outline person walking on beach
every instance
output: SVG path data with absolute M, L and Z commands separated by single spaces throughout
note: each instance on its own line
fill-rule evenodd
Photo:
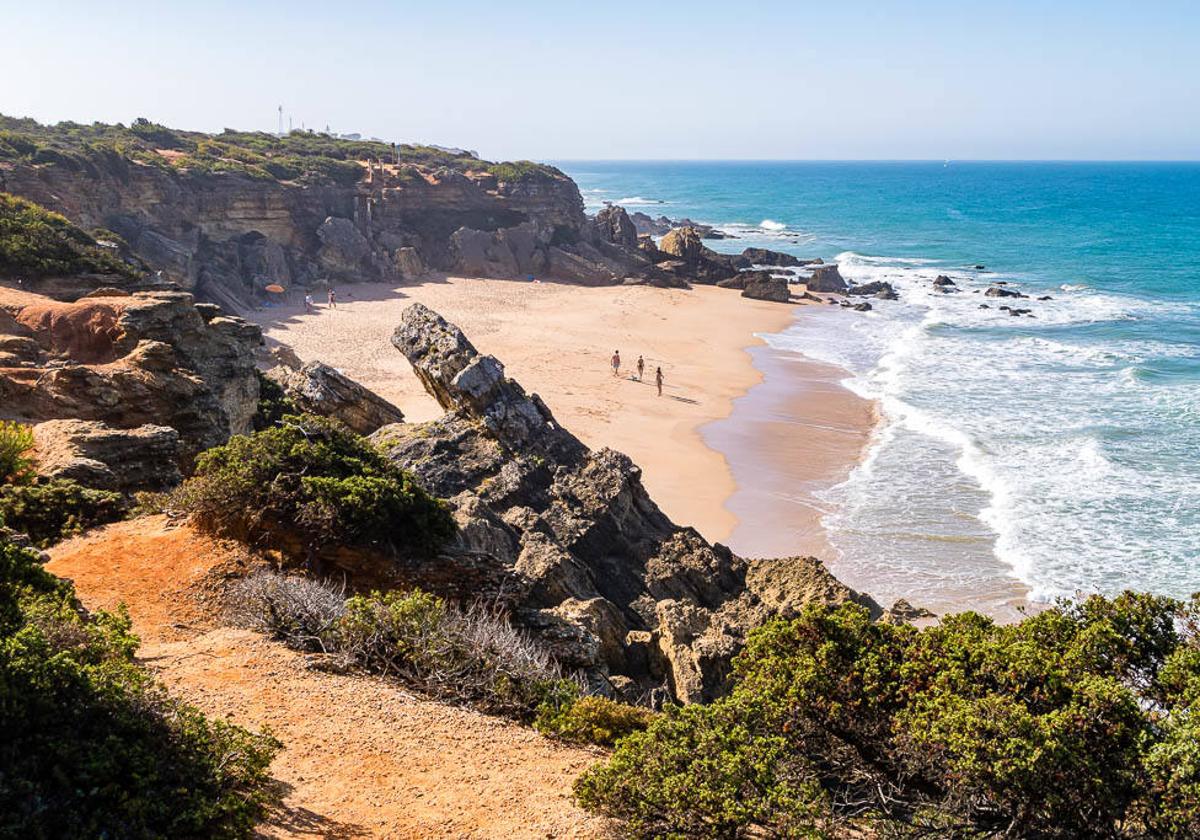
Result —
M 645 364 L 643 356 L 639 355 L 637 362 L 637 381 L 642 382 L 644 378 L 644 370 Z
M 328 306 L 333 309 L 336 309 L 336 293 L 334 289 L 330 288 L 328 292 Z
M 611 359 L 611 365 L 614 377 L 619 377 L 620 373 L 621 360 L 618 350 L 615 350 Z
M 663 382 L 664 380 L 663 374 L 661 367 L 657 367 L 656 370 L 655 378 L 657 389 L 657 394 L 660 398 L 662 395 Z
M 314 312 L 314 301 L 311 293 L 306 293 L 304 297 L 304 302 L 306 313 L 311 314 Z

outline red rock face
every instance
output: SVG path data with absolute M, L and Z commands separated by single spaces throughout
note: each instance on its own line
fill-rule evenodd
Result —
M 25 306 L 16 316 L 17 322 L 32 330 L 42 350 L 52 356 L 86 364 L 104 364 L 115 360 L 123 355 L 116 346 L 124 333 L 118 322 L 125 305 L 119 298 L 108 301 L 80 301 L 73 303 L 50 302 Z

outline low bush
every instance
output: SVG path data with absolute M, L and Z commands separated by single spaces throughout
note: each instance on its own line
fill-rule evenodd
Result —
M 952 616 L 925 630 L 874 623 L 860 606 L 812 606 L 794 622 L 776 621 L 756 630 L 736 662 L 732 692 L 714 704 L 672 711 L 620 742 L 611 760 L 587 772 L 576 783 L 576 795 L 584 807 L 626 820 L 632 835 L 731 837 L 754 831 L 775 836 L 824 836 L 851 831 L 901 837 L 1194 838 L 1200 825 L 1200 750 L 1196 740 L 1200 695 L 1200 648 L 1195 627 L 1200 604 L 1128 593 L 1117 598 L 1065 603 L 1018 623 L 1002 626 L 974 613 Z
M 0 738 L 0 836 L 33 838 L 110 837 L 249 838 L 272 797 L 268 767 L 280 744 L 270 735 L 255 734 L 219 719 L 209 719 L 196 709 L 170 697 L 134 659 L 138 642 L 124 612 L 86 614 L 75 599 L 71 585 L 42 570 L 35 555 L 0 536 Z
M 98 246 L 94 239 L 61 216 L 24 199 L 5 193 L 0 193 L 0 274 L 39 276 L 88 272 L 108 272 L 130 277 L 135 276 L 137 272 L 106 249 Z
M 547 698 L 539 707 L 534 725 L 542 734 L 552 735 L 571 742 L 596 744 L 610 748 L 627 735 L 645 730 L 657 716 L 648 708 L 624 704 L 598 695 L 582 695 L 573 684 L 569 690 Z
M 260 431 L 278 425 L 285 416 L 299 413 L 296 407 L 279 384 L 256 369 L 256 373 L 259 381 L 259 398 L 255 415 L 252 420 L 253 430 Z
M 28 484 L 0 485 L 0 525 L 25 533 L 37 545 L 43 548 L 80 533 L 89 528 L 121 519 L 127 511 L 125 500 L 119 493 L 88 488 L 70 479 L 50 479 Z
M 33 475 L 33 460 L 30 454 L 34 444 L 32 428 L 27 425 L 11 421 L 0 421 L 0 484 L 17 484 L 26 483 Z
M 266 632 L 295 648 L 331 654 L 341 665 L 352 665 L 373 673 L 391 676 L 426 694 L 527 721 L 551 695 L 579 693 L 551 655 L 527 634 L 513 627 L 500 615 L 481 606 L 460 609 L 422 591 L 374 593 L 345 599 L 340 588 L 301 577 L 261 572 L 235 584 L 229 594 L 230 612 L 235 622 Z
M 193 514 L 200 528 L 287 551 L 297 551 L 310 563 L 322 549 L 336 545 L 351 545 L 410 555 L 429 555 L 454 534 L 454 523 L 445 504 L 428 495 L 409 474 L 393 465 L 369 443 L 334 420 L 308 415 L 285 417 L 280 424 L 246 436 L 235 436 L 226 444 L 207 451 L 198 458 L 194 475 L 174 493 L 173 507 Z

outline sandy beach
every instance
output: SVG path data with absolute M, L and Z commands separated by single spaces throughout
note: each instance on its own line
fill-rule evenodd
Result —
M 270 339 L 288 344 L 306 361 L 317 359 L 337 367 L 398 405 L 411 421 L 429 420 L 441 413 L 389 340 L 404 308 L 418 300 L 459 325 L 480 350 L 500 358 L 509 374 L 544 399 L 559 420 L 593 448 L 608 446 L 626 453 L 641 467 L 649 493 L 674 521 L 695 526 L 707 539 L 726 542 L 736 537 L 735 548 L 757 554 L 762 545 L 778 546 L 775 554 L 820 553 L 818 509 L 792 505 L 783 521 L 778 510 L 741 504 L 734 471 L 751 452 L 780 452 L 773 462 L 777 481 L 810 488 L 844 474 L 856 460 L 872 420 L 867 404 L 843 389 L 806 390 L 793 409 L 814 414 L 808 430 L 798 439 L 795 426 L 759 429 L 751 446 L 732 438 L 706 442 L 701 429 L 730 415 L 736 401 L 764 379 L 750 349 L 765 349 L 755 335 L 783 330 L 802 307 L 743 299 L 734 291 L 709 287 L 675 290 L 639 286 L 592 288 L 550 283 L 451 278 L 414 285 L 360 284 L 340 287 L 337 308 L 306 314 L 298 301 L 251 313 Z M 825 439 L 814 450 L 804 440 L 830 409 L 846 423 L 859 422 L 859 434 Z M 613 350 L 619 350 L 624 364 L 621 377 L 613 377 L 608 363 Z M 657 397 L 652 372 L 661 365 L 666 380 L 662 398 Z M 646 358 L 646 383 L 634 381 L 637 355 Z M 820 366 L 793 356 L 788 375 L 810 364 L 815 377 Z M 857 412 L 846 400 L 862 404 Z

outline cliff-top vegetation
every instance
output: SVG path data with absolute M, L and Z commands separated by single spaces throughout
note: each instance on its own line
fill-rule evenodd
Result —
M 227 129 L 217 135 L 171 129 L 140 117 L 128 126 L 121 124 L 63 122 L 50 126 L 32 120 L 0 116 L 0 160 L 71 167 L 94 175 L 98 170 L 138 164 L 197 173 L 234 173 L 257 179 L 310 184 L 354 184 L 366 173 L 361 161 L 407 164 L 429 169 L 445 167 L 460 172 L 488 172 L 501 181 L 522 181 L 566 176 L 553 167 L 532 162 L 492 163 L 465 153 L 430 146 L 337 138 L 328 134 L 295 130 L 283 136 L 260 132 L 246 132 Z
M 115 249 L 103 246 L 95 238 L 74 225 L 64 217 L 16 196 L 0 192 L 0 276 L 33 276 L 66 275 L 81 273 L 113 273 L 133 278 L 137 271 L 121 259 Z

